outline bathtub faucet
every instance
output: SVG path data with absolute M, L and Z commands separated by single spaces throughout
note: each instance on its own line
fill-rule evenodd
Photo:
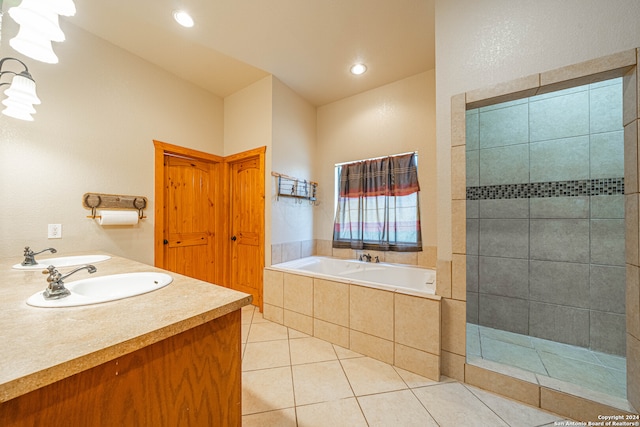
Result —
M 359 261 L 371 262 L 372 258 L 373 257 L 369 254 L 361 254 L 359 259 L 361 260 Z
M 34 252 L 29 248 L 31 247 L 26 246 L 24 250 L 24 254 L 25 258 L 21 265 L 24 266 L 36 265 L 38 263 L 35 259 L 35 255 L 37 255 L 46 251 L 48 251 L 55 254 L 57 252 L 55 248 L 48 248 L 38 252 Z

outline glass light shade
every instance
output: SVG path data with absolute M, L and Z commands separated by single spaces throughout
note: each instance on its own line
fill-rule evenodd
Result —
M 11 98 L 7 98 L 1 102 L 2 104 L 11 109 L 17 111 L 23 111 L 29 114 L 33 114 L 37 112 L 36 111 L 32 104 L 24 103 L 10 99 Z
M 23 0 L 23 3 L 17 7 L 10 8 L 8 13 L 20 26 L 21 31 L 26 27 L 31 34 L 38 34 L 38 37 L 45 38 L 52 41 L 56 41 L 60 42 L 65 40 L 64 34 L 60 28 L 58 20 L 58 14 L 52 10 L 42 6 L 37 9 L 32 8 L 33 4 L 27 1 L 33 2 L 36 0 Z
M 33 121 L 34 120 L 30 113 L 25 109 L 13 106 L 6 106 L 8 107 L 1 111 L 4 115 L 18 119 L 29 121 Z
M 12 101 L 18 102 L 24 104 L 40 104 L 41 102 L 36 93 L 36 86 L 34 81 L 22 75 L 15 75 L 9 88 L 3 92 Z
M 49 0 L 45 2 L 48 3 L 50 8 L 60 15 L 67 16 L 74 16 L 76 13 L 76 8 L 73 0 Z
M 25 25 L 22 25 L 16 37 L 15 37 L 9 41 L 10 45 L 17 51 L 31 58 L 42 62 L 54 64 L 58 62 L 58 58 L 52 47 L 51 40 L 43 37 L 41 33 L 33 30 Z

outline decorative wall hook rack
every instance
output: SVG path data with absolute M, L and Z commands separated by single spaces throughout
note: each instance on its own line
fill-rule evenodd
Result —
M 97 213 L 97 209 L 124 209 L 137 210 L 139 219 L 145 219 L 144 210 L 147 206 L 147 198 L 142 196 L 135 196 L 119 195 L 96 193 L 85 193 L 83 196 L 83 207 L 92 211 L 90 215 L 86 217 L 95 219 L 100 217 Z
M 309 201 L 312 205 L 317 205 L 317 189 L 318 183 L 289 176 L 275 172 L 270 173 L 277 178 L 277 201 L 281 196 L 284 197 L 295 198 L 301 202 L 305 200 Z

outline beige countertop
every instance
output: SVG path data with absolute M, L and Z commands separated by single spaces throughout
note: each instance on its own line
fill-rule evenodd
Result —
M 30 271 L 12 269 L 13 265 L 21 262 L 23 257 L 0 259 L 1 282 L 0 289 L 0 402 L 6 401 L 126 354 L 220 317 L 251 303 L 250 295 L 170 272 L 174 282 L 163 288 L 146 294 L 115 301 L 86 306 L 62 308 L 38 308 L 27 305 L 26 300 L 35 293 L 44 290 L 47 284 L 46 277 L 40 270 Z M 113 255 L 109 260 L 96 263 L 97 272 L 91 275 L 83 270 L 68 278 L 66 282 L 105 275 L 129 272 L 153 271 L 166 272 L 157 268 Z M 83 255 L 84 253 L 55 254 L 43 254 L 35 258 L 41 263 L 49 257 L 75 255 Z M 58 269 L 64 274 L 77 267 L 66 267 Z M 106 254 L 97 251 L 90 254 Z

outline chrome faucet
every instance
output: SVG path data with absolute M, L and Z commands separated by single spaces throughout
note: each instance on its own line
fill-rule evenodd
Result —
M 49 248 L 41 250 L 43 251 L 35 252 L 35 253 L 29 248 L 31 247 L 26 246 L 24 250 L 24 254 L 25 258 L 23 262 L 20 264 L 23 266 L 30 266 L 35 265 L 38 263 L 35 259 L 35 255 L 37 255 L 46 251 L 49 251 L 54 254 L 58 251 L 54 248 Z
M 48 285 L 43 294 L 44 298 L 47 300 L 63 298 L 70 295 L 70 291 L 66 289 L 63 282 L 66 278 L 79 271 L 85 269 L 91 274 L 97 271 L 96 267 L 92 265 L 87 265 L 79 267 L 64 275 L 61 275 L 53 265 L 51 265 L 41 272 L 44 274 L 50 274 L 47 278 Z
M 372 258 L 373 257 L 369 254 L 361 254 L 359 259 L 360 261 L 371 262 Z

